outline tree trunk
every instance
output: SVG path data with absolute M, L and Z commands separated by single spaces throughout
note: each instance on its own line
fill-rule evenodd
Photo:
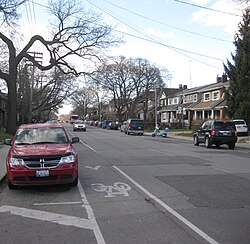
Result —
M 7 107 L 8 111 L 7 122 L 6 132 L 13 135 L 15 134 L 17 127 L 17 89 L 16 85 L 17 75 L 17 70 L 13 68 L 12 70 L 10 67 L 10 73 L 8 79 L 6 80 L 8 89 L 8 100 Z

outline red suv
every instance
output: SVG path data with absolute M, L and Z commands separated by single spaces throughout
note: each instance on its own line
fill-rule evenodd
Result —
M 43 123 L 45 124 L 35 124 L 21 125 L 18 129 L 13 139 L 5 139 L 4 143 L 11 146 L 11 147 L 6 158 L 6 164 L 8 185 L 10 189 L 13 189 L 20 185 L 39 185 L 62 184 L 68 184 L 72 186 L 77 186 L 78 180 L 78 156 L 72 144 L 80 141 L 78 137 L 74 137 L 70 139 L 63 126 L 59 123 L 55 124 Z

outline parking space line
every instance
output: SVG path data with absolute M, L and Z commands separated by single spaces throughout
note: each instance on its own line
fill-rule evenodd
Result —
M 82 200 L 83 206 L 86 210 L 88 215 L 88 219 L 91 221 L 94 233 L 98 244 L 105 244 L 105 241 L 98 225 L 92 209 L 86 197 L 85 193 L 81 184 L 79 180 L 78 181 L 78 187 L 80 194 Z
M 77 217 L 48 212 L 38 210 L 28 209 L 27 208 L 11 206 L 6 205 L 1 207 L 0 208 L 0 213 L 7 212 L 11 213 L 10 214 L 24 217 L 41 221 L 45 221 L 62 225 L 69 226 L 74 226 L 80 228 L 89 229 L 93 229 L 93 225 L 91 221 L 92 220 Z
M 169 212 L 171 214 L 177 218 L 178 219 L 195 232 L 210 244 L 220 244 L 212 238 L 185 218 L 169 206 L 165 203 L 152 194 L 138 183 L 120 169 L 116 166 L 113 166 L 114 170 L 115 169 L 121 174 L 125 177 L 137 187 L 142 191 L 150 198 L 154 201 L 156 202 Z
M 32 205 L 36 206 L 51 205 L 69 205 L 76 204 L 80 204 L 83 202 L 52 202 L 50 203 L 35 203 Z

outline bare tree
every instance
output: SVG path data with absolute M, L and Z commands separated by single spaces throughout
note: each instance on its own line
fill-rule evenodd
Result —
M 116 111 L 118 117 L 120 121 L 126 117 L 133 117 L 139 100 L 144 100 L 144 111 L 146 115 L 148 104 L 149 91 L 157 87 L 164 87 L 164 82 L 162 78 L 160 69 L 155 66 L 151 64 L 147 60 L 139 58 L 135 59 L 127 59 L 122 56 L 119 57 L 113 57 L 101 65 L 98 70 L 94 75 L 91 75 L 92 81 L 99 85 L 104 89 L 109 91 L 111 95 Z M 122 114 L 126 111 L 127 115 Z
M 250 0 L 233 0 L 236 2 L 242 3 L 246 3 L 246 4 L 250 3 Z
M 23 67 L 19 70 L 18 83 L 17 85 L 18 89 L 18 114 L 22 115 L 18 118 L 21 123 L 27 123 L 31 122 L 31 119 L 37 121 L 44 121 L 49 119 L 48 116 L 52 111 L 57 113 L 63 101 L 65 101 L 71 93 L 74 87 L 75 76 L 71 75 L 66 75 L 56 68 L 53 70 L 45 72 L 37 72 L 32 83 L 33 83 L 31 88 L 31 78 L 28 71 L 29 67 L 26 62 Z M 31 89 L 33 89 L 33 98 L 30 97 Z M 30 111 L 32 116 L 29 116 Z
M 69 97 L 73 106 L 74 113 L 78 114 L 83 118 L 85 118 L 87 114 L 87 110 L 89 106 L 93 106 L 97 103 L 95 103 L 96 99 L 95 94 L 87 87 L 83 87 L 78 89 Z
M 91 76 L 92 82 L 99 86 L 104 90 L 109 91 L 110 96 L 113 101 L 116 111 L 119 120 L 122 120 L 122 113 L 124 110 L 128 110 L 129 102 L 131 98 L 132 94 L 134 94 L 134 88 L 135 88 L 131 79 L 130 70 L 130 60 L 129 60 L 122 56 L 117 57 L 112 57 L 108 60 L 98 67 L 97 72 Z
M 27 0 L 1 0 L 0 5 L 0 22 L 1 20 L 2 24 L 4 23 L 9 24 L 13 24 L 14 21 L 18 19 L 19 15 L 18 16 L 17 9 Z
M 85 11 L 81 6 L 81 1 L 78 2 L 73 0 L 56 0 L 50 2 L 50 17 L 54 16 L 52 32 L 51 38 L 46 39 L 42 36 L 38 35 L 33 36 L 24 47 L 22 50 L 18 51 L 15 46 L 11 38 L 4 33 L 0 31 L 0 39 L 5 45 L 8 51 L 8 68 L 0 70 L 0 79 L 4 79 L 6 81 L 8 89 L 8 118 L 6 132 L 14 134 L 16 130 L 17 98 L 17 83 L 18 65 L 24 58 L 43 71 L 56 67 L 62 72 L 66 74 L 72 74 L 78 76 L 82 74 L 86 74 L 88 71 L 83 69 L 84 65 L 81 66 L 81 70 L 76 69 L 70 62 L 71 56 L 75 59 L 93 61 L 100 58 L 98 50 L 109 47 L 113 44 L 117 44 L 117 40 L 112 39 L 111 32 L 112 30 L 110 26 L 105 25 L 101 25 L 101 21 L 100 17 L 91 12 Z M 38 43 L 46 49 L 50 59 L 47 64 L 43 64 L 37 61 L 29 52 L 35 43 Z
M 146 121 L 146 117 L 148 110 L 148 105 L 150 93 L 152 90 L 155 91 L 155 89 L 159 89 L 165 87 L 166 83 L 169 79 L 170 75 L 167 69 L 161 69 L 158 67 L 152 64 L 147 60 L 145 59 L 138 58 L 132 60 L 133 65 L 131 68 L 131 77 L 134 83 L 135 90 L 136 92 L 136 96 L 130 106 L 131 114 L 133 117 L 133 111 L 135 111 L 135 107 L 138 106 L 138 102 L 143 101 L 142 106 L 142 108 L 144 116 L 144 121 Z M 164 75 L 165 80 L 164 82 L 163 77 Z

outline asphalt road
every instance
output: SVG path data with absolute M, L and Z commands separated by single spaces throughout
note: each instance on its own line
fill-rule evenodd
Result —
M 123 244 L 171 243 L 223 243 L 227 244 L 240 243 L 250 243 L 250 150 L 245 148 L 236 148 L 230 151 L 227 146 L 218 149 L 214 148 L 208 149 L 203 146 L 195 147 L 192 142 L 167 138 L 126 135 L 118 131 L 114 131 L 93 127 L 87 127 L 87 132 L 73 132 L 70 124 L 66 125 L 70 133 L 80 137 L 81 143 L 75 144 L 79 157 L 79 182 L 77 187 L 71 188 L 64 186 L 36 187 L 28 187 L 10 191 L 3 183 L 0 194 L 0 243 L 100 243 Z

